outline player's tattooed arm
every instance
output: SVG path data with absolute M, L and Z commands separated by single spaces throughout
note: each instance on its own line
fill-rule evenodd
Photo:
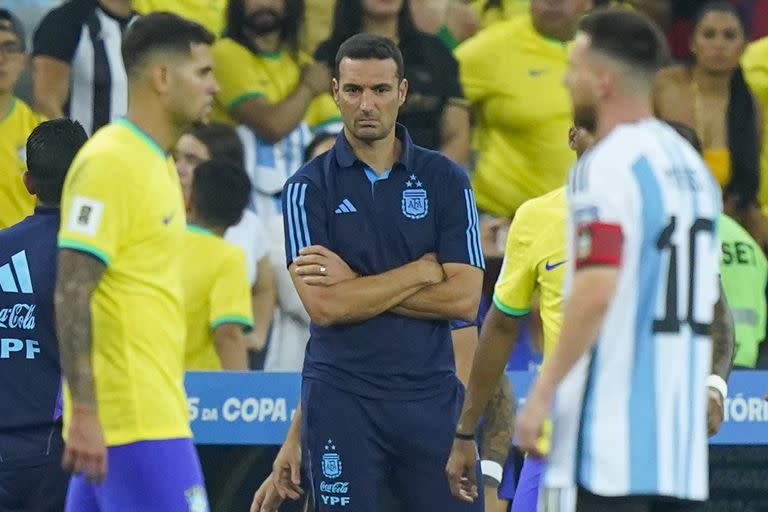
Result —
M 712 373 L 718 375 L 727 381 L 733 365 L 733 360 L 735 349 L 735 339 L 733 318 L 721 283 L 720 285 L 720 296 L 714 307 L 714 314 L 711 331 L 713 345 L 712 362 Z
M 512 439 L 515 420 L 515 400 L 510 383 L 506 375 L 502 375 L 496 388 L 486 407 L 484 415 L 481 454 L 482 459 L 495 462 L 503 466 L 508 455 Z
M 92 341 L 91 298 L 105 270 L 105 264 L 94 257 L 79 251 L 60 248 L 58 260 L 58 270 L 55 295 L 56 326 L 63 374 L 68 384 L 73 401 L 84 404 L 95 406 L 96 402 L 92 363 Z

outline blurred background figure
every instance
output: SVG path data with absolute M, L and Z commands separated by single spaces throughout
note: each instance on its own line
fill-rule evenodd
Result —
M 185 368 L 191 370 L 227 370 L 244 371 L 249 369 L 248 358 L 244 334 L 253 328 L 252 309 L 245 254 L 241 248 L 223 239 L 225 231 L 241 220 L 250 196 L 250 182 L 241 165 L 227 160 L 209 160 L 195 167 L 187 208 L 187 228 L 184 239 L 182 280 L 184 287 L 187 333 Z
M 768 109 L 768 36 L 755 41 L 748 45 L 743 55 L 741 63 L 745 78 L 750 87 L 756 101 L 759 106 L 759 111 L 763 113 L 760 129 L 762 133 L 762 145 L 759 200 L 765 214 L 768 203 L 768 117 L 764 116 Z
M 318 47 L 315 57 L 332 69 L 335 65 L 336 53 L 341 43 L 357 33 L 370 33 L 388 37 L 397 43 L 403 55 L 405 70 L 405 76 L 408 81 L 408 96 L 398 115 L 398 121 L 407 128 L 415 144 L 431 149 L 440 151 L 459 164 L 466 165 L 469 152 L 470 125 L 469 112 L 458 78 L 458 65 L 450 50 L 435 36 L 423 32 L 416 27 L 412 18 L 408 0 L 348 0 L 337 2 L 331 36 Z
M 225 27 L 225 13 L 227 6 L 227 0 L 133 0 L 133 7 L 139 14 L 146 14 L 157 11 L 169 11 L 196 22 L 202 25 L 217 37 L 221 36 Z
M 298 300 L 285 265 L 280 197 L 285 181 L 300 167 L 304 152 L 314 133 L 322 131 L 339 131 L 338 110 L 330 95 L 330 72 L 325 65 L 313 62 L 311 58 L 299 50 L 299 37 L 304 11 L 304 1 L 298 0 L 230 0 L 227 13 L 227 35 L 214 44 L 215 71 L 221 90 L 217 95 L 213 118 L 236 126 L 245 154 L 245 167 L 253 186 L 251 206 L 263 221 L 269 241 L 269 256 L 277 282 L 279 306 L 271 337 L 275 342 L 269 350 L 264 369 L 297 371 L 301 368 L 308 332 L 309 318 Z
M 35 198 L 27 192 L 22 177 L 26 169 L 26 141 L 31 132 L 41 122 L 42 117 L 34 113 L 25 102 L 15 96 L 14 90 L 27 61 L 25 35 L 20 21 L 8 9 L 0 9 L 0 229 L 13 225 L 33 212 Z
M 252 369 L 262 369 L 264 357 L 263 351 L 272 322 L 276 300 L 276 288 L 274 272 L 268 256 L 269 248 L 269 240 L 261 220 L 251 207 L 247 206 L 242 213 L 242 219 L 235 225 L 226 230 L 224 236 L 225 240 L 239 246 L 246 254 L 247 275 L 251 288 L 252 313 L 255 327 L 246 336 L 246 343 L 250 353 L 250 365 Z M 241 167 L 244 165 L 242 144 L 233 127 L 217 122 L 194 125 L 180 137 L 175 150 L 175 159 L 186 201 L 189 206 L 194 169 L 202 163 L 212 159 L 231 162 Z
M 757 202 L 757 194 L 759 189 L 760 117 L 757 104 L 746 82 L 739 62 L 746 43 L 745 28 L 737 10 L 728 2 L 716 1 L 705 4 L 695 20 L 691 46 L 694 59 L 690 65 L 676 65 L 661 71 L 658 76 L 655 94 L 655 112 L 661 118 L 686 124 L 694 128 L 702 144 L 703 156 L 715 178 L 724 191 L 724 211 L 740 222 L 764 249 L 768 243 L 768 226 Z
M 66 2 L 50 11 L 43 19 L 35 31 L 32 63 L 35 109 L 49 118 L 68 117 L 79 121 L 89 134 L 127 112 L 127 78 L 120 49 L 124 32 L 135 15 L 132 9 L 131 0 L 79 0 Z

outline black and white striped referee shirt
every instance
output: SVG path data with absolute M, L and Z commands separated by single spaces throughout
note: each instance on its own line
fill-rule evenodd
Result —
M 124 115 L 127 109 L 127 79 L 120 49 L 123 33 L 134 16 L 122 18 L 110 13 L 95 0 L 70 0 L 49 12 L 43 19 L 35 32 L 33 46 L 33 56 L 47 56 L 67 63 L 70 67 L 70 88 L 69 97 L 64 107 L 65 115 L 80 122 L 89 134 L 118 117 Z

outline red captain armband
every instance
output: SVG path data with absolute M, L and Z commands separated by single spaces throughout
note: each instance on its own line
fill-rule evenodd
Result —
M 623 243 L 623 235 L 620 225 L 595 222 L 580 223 L 577 229 L 576 246 L 576 270 L 591 265 L 599 265 L 620 266 L 621 258 Z

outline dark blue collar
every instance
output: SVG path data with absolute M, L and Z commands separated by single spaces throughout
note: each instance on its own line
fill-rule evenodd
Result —
M 60 208 L 56 207 L 52 207 L 36 206 L 33 212 L 37 215 L 60 215 Z
M 393 170 L 397 165 L 401 166 L 406 170 L 412 169 L 413 149 L 414 145 L 406 129 L 403 125 L 396 123 L 395 128 L 395 137 L 401 141 L 402 147 L 400 156 L 393 166 Z M 341 168 L 349 168 L 354 166 L 357 162 L 361 162 L 354 153 L 343 131 L 338 136 L 334 147 L 335 157 L 338 164 Z M 367 165 L 363 161 L 363 165 Z

